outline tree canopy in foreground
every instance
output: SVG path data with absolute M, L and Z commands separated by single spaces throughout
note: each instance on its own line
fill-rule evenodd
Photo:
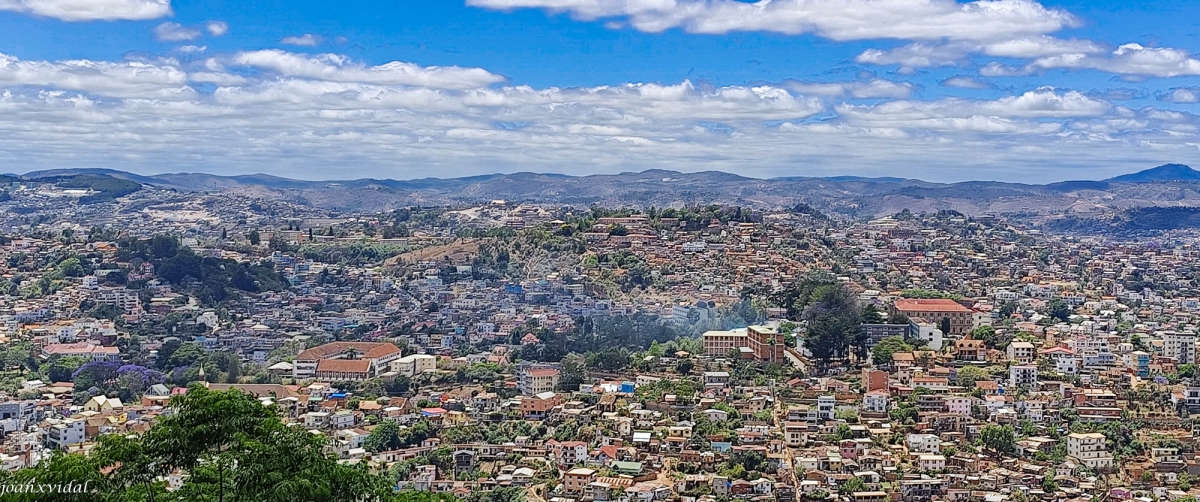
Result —
M 364 465 L 344 465 L 324 451 L 326 438 L 283 423 L 273 409 L 241 391 L 216 392 L 195 384 L 186 394 L 171 399 L 172 414 L 162 416 L 150 430 L 142 434 L 104 435 L 89 455 L 57 452 L 34 467 L 0 474 L 0 485 L 87 485 L 89 493 L 77 494 L 40 491 L 4 494 L 4 500 L 25 501 L 196 501 L 329 502 L 352 501 L 407 502 L 449 502 L 453 497 L 417 492 L 395 492 L 391 479 L 370 473 Z M 180 488 L 169 492 L 163 477 L 173 473 L 183 474 Z

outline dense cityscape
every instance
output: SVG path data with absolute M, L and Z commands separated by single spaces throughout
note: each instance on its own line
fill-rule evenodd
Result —
M 1199 502 L 1200 492 L 1200 189 L 1200 100 L 1200 1 L 1042 0 L 0 0 L 0 502 Z
M 13 181 L 4 194 L 0 359 L 0 462 L 10 479 L 90 480 L 126 500 L 176 496 L 192 500 L 311 498 L 310 486 L 289 494 L 255 492 L 262 476 L 304 473 L 340 480 L 354 496 L 452 497 L 474 501 L 842 501 L 1190 499 L 1191 477 L 1198 474 L 1192 413 L 1200 413 L 1196 321 L 1200 305 L 1197 235 L 1174 231 L 1152 240 L 1056 234 L 1010 222 L 1004 216 L 909 212 L 863 220 L 832 216 L 805 205 L 775 210 L 722 206 L 620 208 L 556 206 L 495 200 L 477 205 L 414 207 L 368 213 L 326 211 L 239 195 L 157 189 L 103 176 L 84 175 L 49 181 Z M 250 472 L 238 467 L 267 458 L 279 460 Z

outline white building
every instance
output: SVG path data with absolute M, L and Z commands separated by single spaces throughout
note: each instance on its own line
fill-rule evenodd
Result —
M 936 454 L 941 452 L 941 438 L 933 434 L 926 434 L 914 433 L 908 435 L 906 441 L 910 454 Z
M 817 412 L 818 420 L 834 420 L 835 416 L 835 411 L 836 401 L 834 396 L 828 395 L 818 396 L 817 407 Z
M 204 312 L 198 316 L 195 321 L 199 324 L 203 324 L 210 328 L 216 327 L 219 322 L 219 318 L 216 312 L 210 310 Z
M 1014 387 L 1027 388 L 1031 388 L 1036 386 L 1038 382 L 1038 373 L 1037 366 L 1033 365 L 1014 365 L 1010 367 L 1010 385 Z
M 85 430 L 85 422 L 81 420 L 66 419 L 58 423 L 53 424 L 47 432 L 46 439 L 46 446 L 51 449 L 63 449 L 71 445 L 78 444 L 84 442 Z
M 930 350 L 941 351 L 944 341 L 944 334 L 936 323 L 911 321 L 911 323 L 915 328 L 916 337 L 926 341 L 926 345 Z
M 867 393 L 864 395 L 862 408 L 864 412 L 881 413 L 885 413 L 888 411 L 889 393 L 885 391 L 876 390 Z
M 948 413 L 963 415 L 970 415 L 972 410 L 972 404 L 977 398 L 969 396 L 947 396 L 944 400 L 946 407 Z
M 1106 437 L 1100 433 L 1070 433 L 1067 438 L 1067 455 L 1090 469 L 1107 468 L 1113 466 L 1113 458 L 1106 450 Z
M 919 468 L 924 471 L 940 471 L 945 469 L 946 465 L 946 459 L 943 455 L 937 454 L 924 454 L 919 456 L 918 463 Z
M 141 300 L 139 296 L 138 291 L 125 289 L 110 289 L 97 291 L 93 295 L 94 301 L 100 305 L 110 305 L 119 308 L 123 313 L 128 314 L 140 311 L 141 307 Z
M 1196 361 L 1196 334 L 1189 332 L 1178 333 L 1180 332 L 1167 331 L 1162 333 L 1163 345 L 1163 355 L 1176 360 L 1177 364 L 1194 364 Z
M 355 420 L 354 414 L 349 410 L 339 410 L 339 411 L 328 417 L 330 427 L 334 429 L 346 429 L 354 426 Z
M 1033 362 L 1037 356 L 1037 349 L 1032 343 L 1025 341 L 1012 341 L 1006 350 L 1007 356 L 1010 361 L 1014 361 L 1020 364 L 1028 364 Z
M 548 392 L 553 392 L 557 390 L 559 384 L 560 372 L 557 368 L 535 364 L 531 364 L 524 367 L 519 367 L 517 371 L 518 383 L 518 389 L 521 394 L 530 396 Z
M 392 362 L 391 366 L 391 370 L 407 377 L 412 377 L 418 374 L 435 371 L 437 359 L 436 356 L 424 354 L 412 354 L 401 358 Z

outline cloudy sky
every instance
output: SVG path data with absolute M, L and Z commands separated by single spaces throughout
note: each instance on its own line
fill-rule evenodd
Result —
M 301 0 L 0 0 L 0 172 L 69 167 L 105 167 L 137 172 L 265 173 L 307 179 L 448 177 L 497 172 L 609 173 L 657 168 L 685 171 L 720 170 L 758 177 L 847 175 L 912 177 L 936 181 L 983 179 L 1028 182 L 1102 178 L 1170 162 L 1200 164 L 1200 42 L 1200 2 L 1153 0 L 978 0 L 395 0 L 330 2 Z

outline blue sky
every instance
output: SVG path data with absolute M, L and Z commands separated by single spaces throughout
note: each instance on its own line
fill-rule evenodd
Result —
M 687 171 L 716 169 L 753 176 L 889 175 L 944 181 L 978 179 L 1035 182 L 1105 177 L 1168 162 L 1200 164 L 1200 61 L 1196 57 L 1200 5 L 1184 2 L 981 0 L 776 0 L 768 4 L 721 0 L 475 0 L 346 2 L 256 1 L 93 0 L 84 11 L 70 0 L 0 0 L 0 170 L 14 172 L 63 167 L 107 167 L 145 173 L 189 171 L 226 174 L 260 172 L 301 178 L 458 176 L 494 172 L 533 171 L 579 174 L 660 168 Z

